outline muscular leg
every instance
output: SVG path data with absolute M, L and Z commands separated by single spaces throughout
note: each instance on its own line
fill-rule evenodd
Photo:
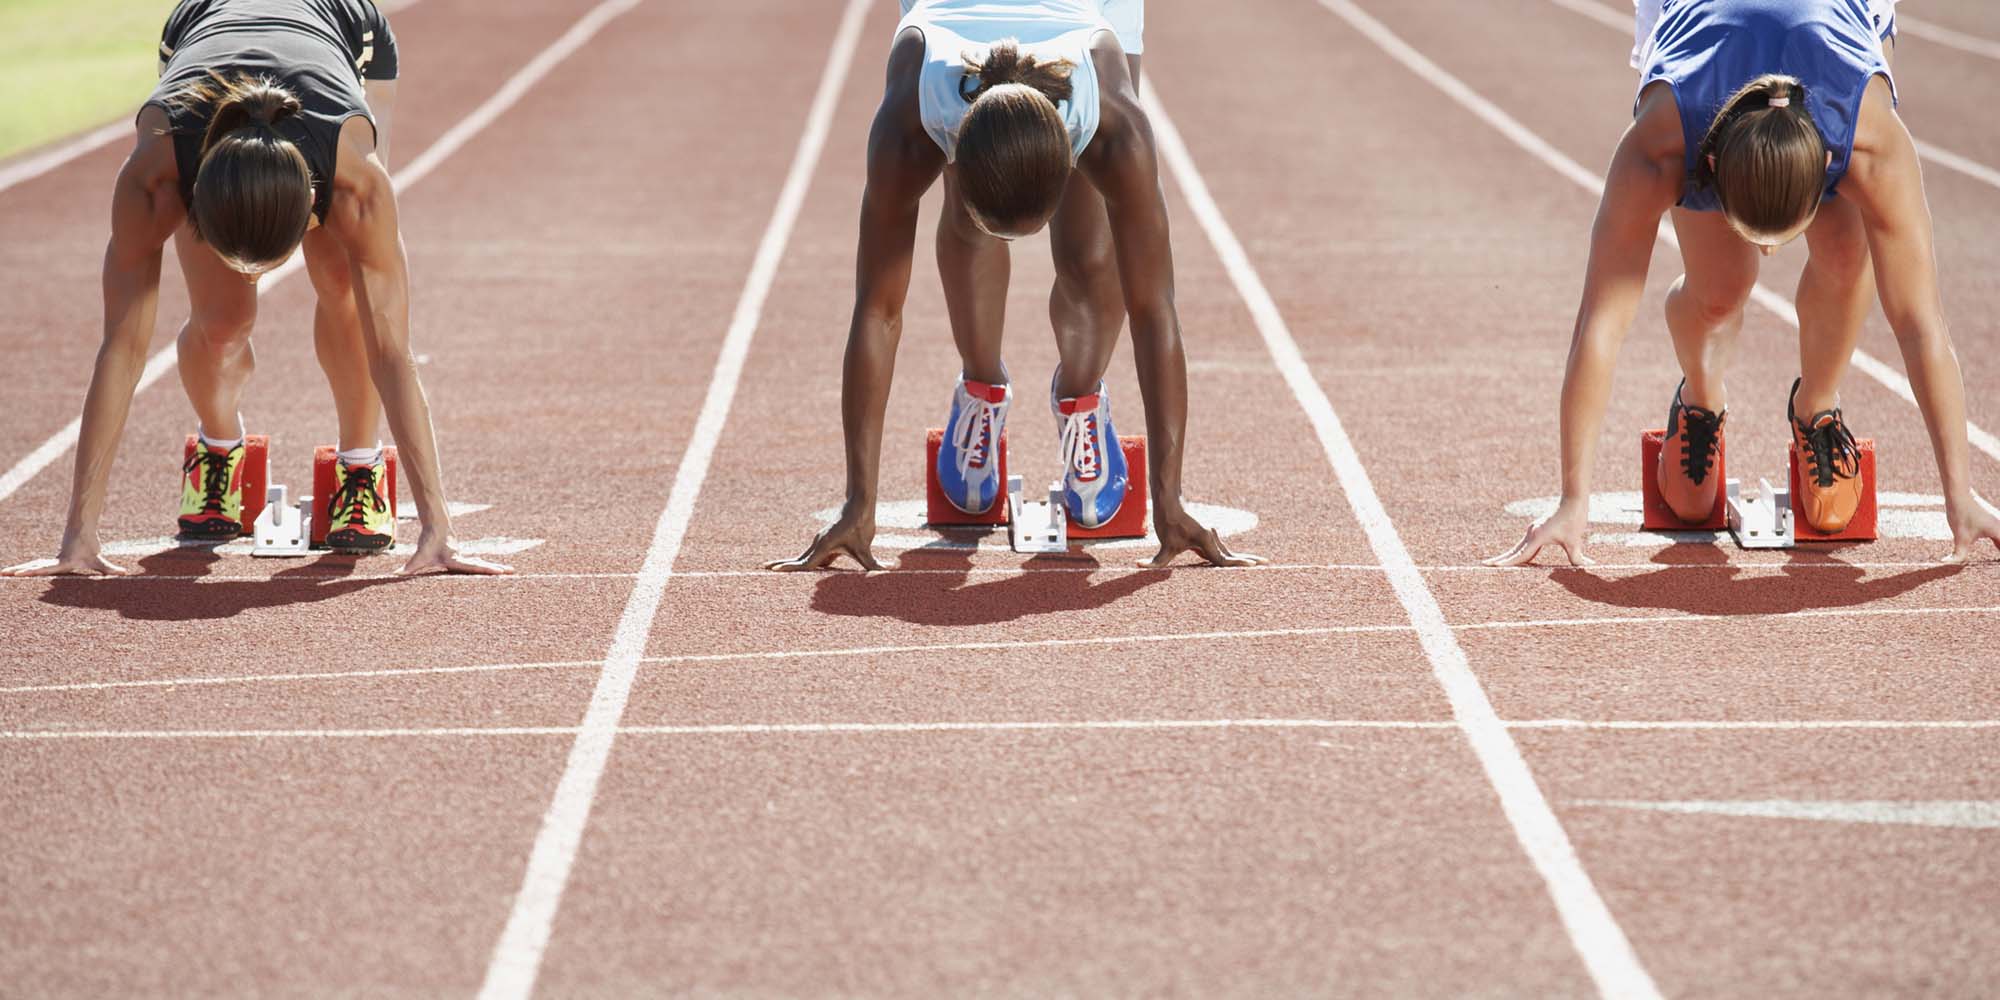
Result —
M 1073 172 L 1057 212 L 1051 222 L 1051 247 L 1056 276 L 1050 295 L 1049 310 L 1061 364 L 1057 395 L 1070 398 L 1094 391 L 1108 365 L 1126 316 L 1122 288 L 1117 269 L 1114 244 L 1105 203 L 1099 191 L 1079 172 Z M 1141 56 L 1127 56 L 1134 86 L 1139 82 Z
M 1672 211 L 1673 224 L 1681 245 L 1685 272 L 1674 284 L 1666 297 L 1666 319 L 1687 384 L 1682 398 L 1687 404 L 1720 411 L 1726 402 L 1723 373 L 1743 322 L 1743 309 L 1758 275 L 1758 251 L 1733 231 L 1719 213 L 1701 213 L 1675 207 Z
M 315 350 L 334 397 L 339 429 L 339 447 L 344 450 L 374 447 L 379 441 L 381 403 L 369 369 L 348 255 L 335 239 L 322 228 L 310 231 L 303 242 L 307 270 L 318 297 L 314 317 Z
M 1005 241 L 979 230 L 965 208 L 951 169 L 944 172 L 944 202 L 936 238 L 936 253 L 954 340 L 961 356 L 964 377 L 980 382 L 1005 383 L 1009 381 L 1001 356 L 1005 303 L 1010 271 L 1009 247 Z
M 175 248 L 189 292 L 190 314 L 177 339 L 178 368 L 183 387 L 197 415 L 202 431 L 214 439 L 242 437 L 239 409 L 241 390 L 254 368 L 254 354 L 249 340 L 257 313 L 256 282 L 226 266 L 215 253 L 196 239 L 190 228 L 184 226 L 174 235 Z
M 1868 312 L 1874 301 L 1874 282 L 1864 226 L 1858 210 L 1847 199 L 1835 198 L 1825 203 L 1806 233 L 1810 256 L 1800 276 L 1796 302 L 1800 326 L 1799 343 L 1802 382 L 1796 401 L 1800 417 L 1837 406 L 1838 388 L 1848 368 Z
M 1061 362 L 1060 379 L 1056 387 L 1058 396 L 1073 397 L 1093 392 L 1109 364 L 1126 316 L 1122 288 L 1117 270 L 1114 247 L 1104 201 L 1093 185 L 1080 173 L 1073 173 L 1058 211 L 1051 221 L 1051 247 L 1056 277 L 1050 294 L 1049 311 Z

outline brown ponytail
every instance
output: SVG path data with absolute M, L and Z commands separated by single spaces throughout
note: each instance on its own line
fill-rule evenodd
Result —
M 1755 78 L 1734 93 L 1717 114 L 1705 136 L 1696 163 L 1696 183 L 1715 190 L 1724 213 L 1740 231 L 1755 237 L 1772 237 L 1791 232 L 1815 214 L 1825 192 L 1827 149 L 1805 105 L 1805 90 L 1798 79 L 1777 73 Z
M 1068 182 L 1073 154 L 1067 126 L 1056 104 L 1072 97 L 1070 75 L 1074 65 L 1068 60 L 1043 61 L 1022 54 L 1014 39 L 995 43 L 983 61 L 964 56 L 966 73 L 962 93 L 972 104 L 959 128 L 955 152 L 959 190 L 972 214 L 991 232 L 1012 236 L 1037 231 L 1054 213 Z
M 211 71 L 209 78 L 191 85 L 176 98 L 183 108 L 205 107 L 210 117 L 203 136 L 189 219 L 196 235 L 239 271 L 267 267 L 288 257 L 302 240 L 310 221 L 313 199 L 312 174 L 303 153 L 274 126 L 303 110 L 300 100 L 271 78 L 243 75 L 228 79 Z

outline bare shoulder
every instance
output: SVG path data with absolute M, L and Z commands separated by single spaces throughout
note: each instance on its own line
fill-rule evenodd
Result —
M 883 97 L 871 124 L 869 140 L 871 163 L 894 166 L 897 174 L 907 173 L 925 178 L 923 186 L 928 187 L 928 178 L 942 162 L 943 155 L 925 130 L 920 102 L 921 75 L 928 55 L 926 41 L 920 29 L 913 26 L 899 32 L 892 44 L 887 62 Z
M 136 116 L 134 146 L 120 175 L 149 189 L 160 185 L 173 186 L 179 181 L 171 123 L 165 110 L 155 105 L 147 105 Z
M 1886 80 L 1878 75 L 1872 79 L 1865 92 L 1857 115 L 1853 147 L 1850 162 L 1850 174 L 1871 171 L 1886 158 L 1891 158 L 1909 144 L 1907 132 L 1895 109 L 1892 90 Z
M 394 207 L 394 188 L 392 179 L 375 153 L 375 129 L 366 117 L 355 116 L 343 125 L 339 140 L 328 219 L 324 220 L 330 229 L 345 239 L 355 235 L 374 218 L 383 216 L 385 209 Z
M 1672 87 L 1667 81 L 1654 81 L 1642 91 L 1638 100 L 1629 136 L 1645 159 L 1678 175 L 1686 157 L 1686 141 L 1679 107 Z
M 1129 60 L 1113 32 L 1105 31 L 1095 35 L 1089 54 L 1098 81 L 1099 95 L 1099 123 L 1089 145 L 1084 152 L 1084 161 L 1101 161 L 1129 154 L 1151 156 L 1150 127 L 1138 87 L 1131 73 Z

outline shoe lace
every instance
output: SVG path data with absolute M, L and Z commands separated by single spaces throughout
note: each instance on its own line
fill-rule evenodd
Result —
M 328 514 L 331 521 L 345 520 L 352 525 L 363 525 L 369 510 L 380 512 L 386 509 L 386 504 L 376 486 L 375 471 L 371 466 L 346 469 L 344 480 L 329 499 Z
M 953 429 L 953 437 L 957 451 L 957 467 L 961 477 L 972 468 L 985 466 L 992 445 L 993 427 L 997 405 L 984 398 L 970 397 L 960 411 L 957 425 Z
M 199 467 L 202 471 L 204 499 L 202 511 L 212 513 L 221 513 L 224 498 L 228 490 L 230 470 L 230 453 L 214 451 L 204 446 L 195 448 L 194 454 L 187 459 L 183 471 L 185 475 L 194 473 Z
M 1855 440 L 1841 419 L 1838 411 L 1821 415 L 1811 426 L 1801 423 L 1799 427 L 1800 435 L 1805 440 L 1809 471 L 1817 485 L 1823 488 L 1832 487 L 1837 476 L 1849 479 L 1858 472 L 1859 452 Z
M 1711 470 L 1718 452 L 1718 444 L 1722 421 L 1720 417 L 1706 412 L 1689 409 L 1684 411 L 1683 420 L 1685 446 L 1681 458 L 1682 467 L 1691 481 L 1697 484 L 1703 483 Z
M 1066 468 L 1074 470 L 1079 480 L 1088 481 L 1096 479 L 1099 473 L 1100 457 L 1096 431 L 1096 411 L 1092 409 L 1073 412 L 1065 416 L 1061 436 L 1061 449 Z

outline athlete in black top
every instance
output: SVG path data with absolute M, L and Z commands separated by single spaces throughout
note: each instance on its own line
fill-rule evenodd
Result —
M 449 540 L 449 518 L 429 409 L 409 344 L 409 279 L 386 154 L 398 59 L 388 23 L 369 0 L 181 0 L 163 30 L 161 84 L 138 114 L 135 146 L 114 184 L 111 235 L 103 264 L 104 335 L 84 405 L 70 507 L 58 557 L 0 571 L 17 575 L 125 573 L 102 556 L 97 531 L 110 468 L 146 357 L 157 306 L 162 246 L 171 236 L 188 286 L 191 313 L 178 338 L 179 371 L 205 443 L 183 476 L 182 532 L 211 538 L 234 535 L 231 513 L 239 514 L 243 428 L 236 406 L 253 365 L 250 335 L 256 317 L 258 279 L 302 248 L 317 298 L 314 346 L 335 398 L 343 457 L 335 510 L 319 508 L 363 548 L 387 547 L 395 528 L 381 497 L 380 418 L 386 415 L 422 526 L 413 554 L 401 569 L 496 573 L 508 568 L 457 554 Z
M 159 83 L 145 105 L 165 110 L 175 134 L 175 151 L 183 198 L 191 202 L 204 134 L 213 108 L 179 99 L 192 86 L 198 86 L 216 74 L 246 74 L 273 79 L 299 99 L 302 111 L 275 126 L 279 134 L 299 147 L 315 179 L 314 216 L 323 221 L 331 194 L 339 135 L 349 118 L 370 118 L 369 100 L 363 84 L 396 81 L 399 53 L 387 20 L 370 0 L 184 0 L 173 10 L 161 34 Z

